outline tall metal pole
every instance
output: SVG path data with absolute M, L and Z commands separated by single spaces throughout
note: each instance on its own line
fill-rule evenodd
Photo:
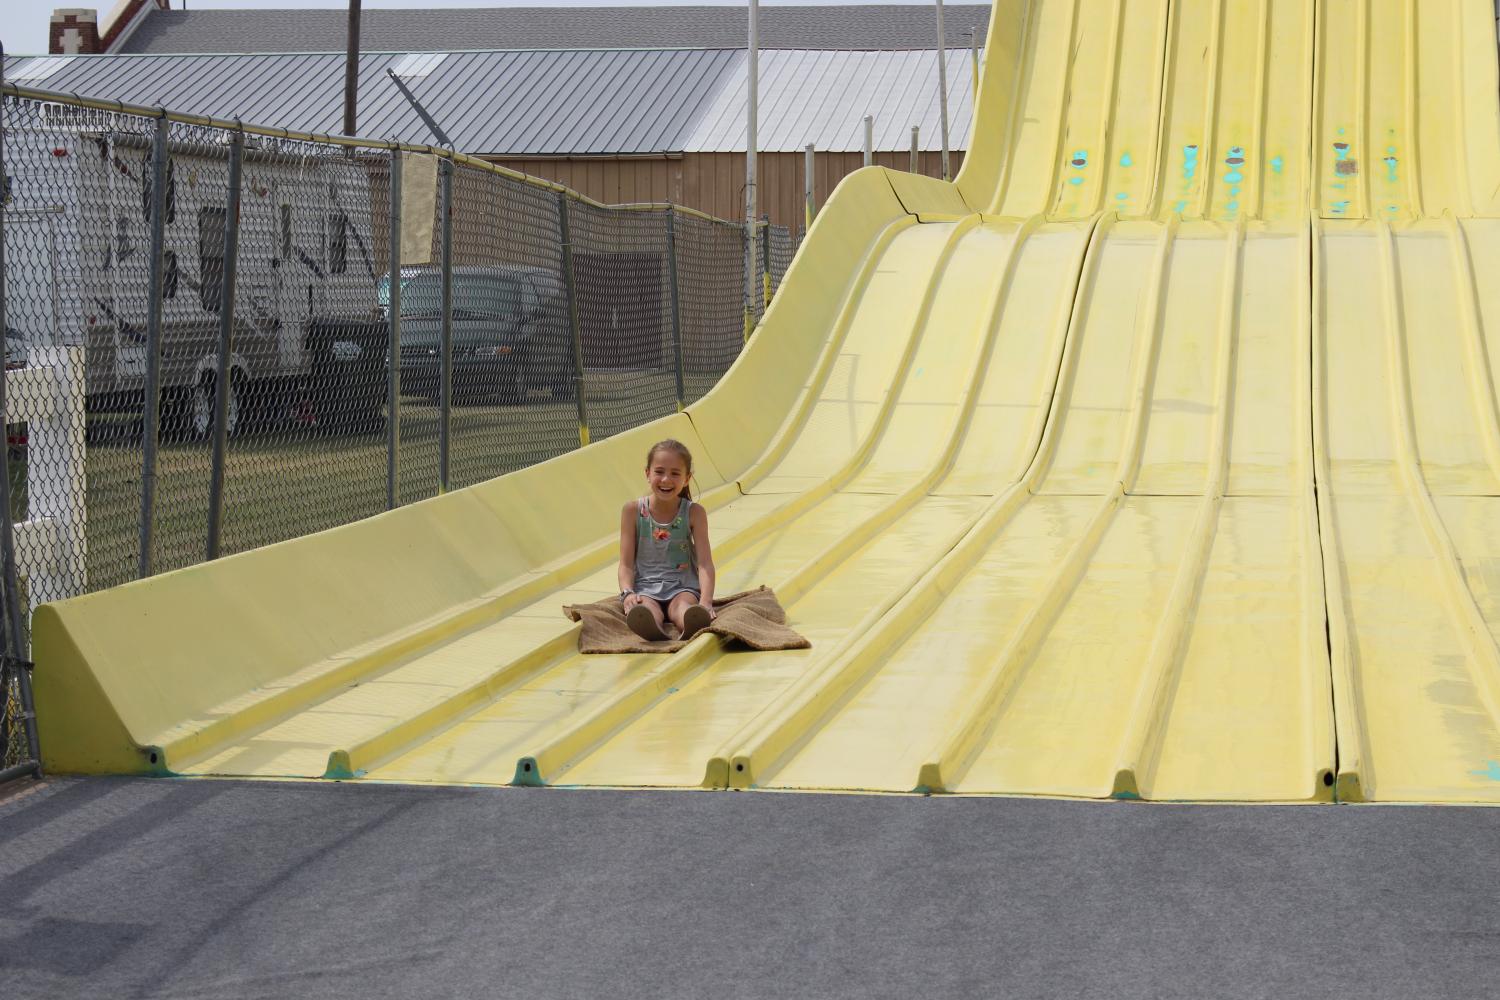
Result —
M 572 352 L 579 431 L 580 447 L 590 444 L 590 433 L 585 390 L 583 353 L 581 339 L 581 325 L 571 239 L 571 228 L 568 197 L 566 191 L 558 191 L 557 196 L 562 258 L 562 269 L 567 302 Z
M 221 543 L 228 428 L 228 404 L 231 388 L 229 359 L 232 352 L 244 135 L 243 131 L 233 133 L 229 153 L 229 172 L 223 240 L 218 353 L 214 386 L 213 444 L 206 559 L 217 559 L 221 552 Z
M 349 0 L 345 78 L 344 109 L 344 134 L 351 136 L 356 135 L 357 121 L 357 98 L 360 43 L 360 30 L 361 0 Z
M 971 79 L 974 102 L 977 104 L 979 93 L 981 73 L 977 41 L 977 26 L 971 26 L 968 30 L 970 41 L 971 69 Z
M 15 670 L 22 723 L 27 737 L 29 761 L 18 764 L 0 773 L 0 781 L 30 773 L 38 778 L 43 777 L 29 677 L 24 662 L 24 618 L 15 553 L 8 443 L 0 446 L 0 512 L 4 513 L 0 526 L 0 562 L 3 566 L 4 604 L 4 663 L 0 667 L 0 720 L 4 720 L 4 742 L 0 744 L 0 765 L 9 742 L 10 717 L 6 714 L 11 671 Z M 0 360 L 4 357 L 6 318 L 4 239 L 0 237 Z M 7 423 L 7 390 L 5 365 L 0 362 L 0 426 Z M 0 179 L 10 177 L 4 166 L 4 127 L 0 121 Z M 4 233 L 5 198 L 0 195 L 0 234 Z M 0 45 L 0 84 L 3 84 L 4 51 Z
M 914 124 L 911 128 L 911 140 L 909 166 L 909 172 L 915 173 L 919 172 L 919 163 L 920 141 L 919 126 Z
M 815 196 L 815 149 L 813 144 L 808 144 L 805 149 L 804 177 L 805 201 L 805 223 L 804 232 L 811 227 L 816 213 Z
M 866 115 L 863 120 L 863 166 L 867 167 L 873 165 L 873 115 Z
M 745 207 L 744 308 L 744 335 L 747 342 L 754 325 L 752 305 L 755 242 L 754 231 L 757 213 L 756 169 L 758 138 L 758 0 L 748 0 L 747 79 L 748 90 Z
M 947 101 L 946 48 L 946 38 L 944 26 L 944 16 L 942 0 L 935 0 L 936 12 L 937 48 L 940 100 L 942 167 L 944 181 L 951 179 L 949 149 L 949 122 Z
M 16 583 L 19 575 L 14 572 L 14 537 L 11 504 L 8 433 L 6 445 L 0 449 L 0 508 L 4 514 L 4 522 L 0 529 L 0 560 L 3 564 L 3 592 L 5 644 L 0 651 L 0 725 L 0 766 L 4 761 L 4 755 L 10 744 L 11 717 L 9 713 L 11 664 L 19 644 L 18 626 L 21 619 Z M 4 247 L 6 190 L 0 187 L 0 426 L 5 426 L 6 378 L 6 303 Z M 0 102 L 0 185 L 7 185 L 9 174 L 4 168 L 4 105 Z M 0 41 L 0 87 L 4 81 L 4 45 Z
M 669 203 L 666 214 L 666 237 L 668 276 L 670 300 L 670 325 L 673 349 L 677 409 L 681 413 L 685 408 L 685 379 L 681 332 L 680 299 L 677 254 L 675 236 L 675 208 Z
M 157 120 L 152 156 L 152 171 L 146 373 L 143 397 L 143 466 L 142 471 L 138 576 L 143 579 L 154 574 L 154 520 L 158 449 L 160 428 L 164 231 L 165 225 L 169 122 L 163 109 Z
M 389 215 L 388 325 L 389 331 L 387 378 L 387 508 L 394 509 L 398 502 L 400 423 L 399 415 L 401 350 L 402 183 L 403 152 L 393 148 L 390 152 L 389 182 L 390 186 Z
M 441 235 L 442 240 L 441 261 L 441 322 L 440 345 L 440 408 L 441 418 L 439 440 L 439 494 L 450 491 L 450 463 L 452 395 L 452 184 L 454 165 L 449 158 L 440 159 Z

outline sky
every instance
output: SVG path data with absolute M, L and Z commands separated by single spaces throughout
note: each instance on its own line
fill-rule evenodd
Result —
M 57 8 L 90 6 L 90 0 L 0 0 L 6 8 L 4 23 L 0 30 L 0 41 L 8 54 L 44 54 L 47 50 L 48 28 L 52 11 Z M 437 0 L 425 4 L 417 0 L 362 0 L 362 8 L 481 7 L 522 6 L 564 7 L 569 6 L 671 6 L 658 0 Z M 243 9 L 310 9 L 345 8 L 346 4 L 325 0 L 188 0 L 188 9 L 226 8 Z M 744 6 L 744 0 L 675 0 L 676 4 L 686 3 L 719 6 Z M 891 3 L 913 3 L 921 0 L 828 0 L 828 2 Z M 807 5 L 817 0 L 801 0 L 797 3 L 762 0 L 762 6 L 784 6 Z M 96 0 L 103 18 L 115 5 L 115 0 Z M 182 8 L 185 0 L 172 0 L 173 8 Z

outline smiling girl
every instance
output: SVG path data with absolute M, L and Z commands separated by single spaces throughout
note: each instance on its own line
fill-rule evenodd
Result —
M 669 618 L 678 628 L 682 639 L 690 638 L 711 622 L 715 572 L 709 539 L 706 509 L 692 501 L 689 486 L 692 473 L 692 458 L 687 446 L 671 438 L 655 444 L 648 453 L 646 467 L 648 494 L 624 504 L 620 525 L 621 553 L 618 578 L 628 624 L 636 634 L 647 640 L 665 640 L 664 623 Z

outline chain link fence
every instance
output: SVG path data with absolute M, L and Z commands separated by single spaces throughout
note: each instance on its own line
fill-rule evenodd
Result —
M 745 226 L 666 205 L 602 206 L 567 190 L 442 150 L 310 136 L 6 87 L 0 114 L 4 174 L 3 251 L 5 473 L 11 517 L 6 539 L 0 769 L 23 767 L 37 756 L 29 704 L 26 624 L 34 606 L 349 522 L 522 468 L 674 411 L 702 396 L 732 364 L 744 342 Z M 756 225 L 751 312 L 759 317 L 797 248 L 792 233 Z

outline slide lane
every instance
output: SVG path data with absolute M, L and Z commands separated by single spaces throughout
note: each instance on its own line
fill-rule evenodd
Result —
M 1224 220 L 1240 217 L 1294 220 L 1305 214 L 1306 157 L 1313 50 L 1313 10 L 1307 0 L 1214 0 L 1209 2 L 1171 3 L 1163 75 L 1157 171 L 1148 214 Z
M 1365 218 L 1397 222 L 1414 218 L 1439 218 L 1446 212 L 1462 217 L 1500 215 L 1500 188 L 1492 183 L 1500 168 L 1500 129 L 1497 125 L 1494 8 L 1484 0 L 1342 0 L 1316 3 L 1318 51 L 1316 117 L 1312 146 L 1312 191 L 1314 211 L 1326 219 Z
M 987 206 L 986 212 L 1019 219 L 1040 211 L 1059 219 L 1083 219 L 1099 211 L 1137 211 L 1149 201 L 1155 169 L 1156 114 L 1167 0 L 1030 0 L 1017 28 L 1020 39 L 1019 66 L 1003 78 L 1003 90 L 986 90 L 982 122 L 995 131 L 976 131 L 975 145 L 998 145 L 998 167 L 992 187 L 978 191 L 959 181 L 971 204 Z M 990 105 L 1003 108 L 1003 115 L 990 115 Z
M 520 772 L 491 753 L 493 742 L 482 734 L 510 710 L 500 702 L 371 774 L 376 777 L 402 778 L 430 773 L 438 758 L 469 780 L 558 782 L 569 784 L 723 785 L 726 765 L 710 766 L 716 748 L 790 683 L 808 675 L 896 601 L 927 562 L 957 542 L 983 501 L 981 496 L 929 496 L 932 481 L 957 459 L 968 414 L 978 408 L 985 371 L 993 372 L 1017 403 L 1007 416 L 1020 437 L 1045 414 L 1062 337 L 1045 337 L 1055 317 L 1001 308 L 1014 288 L 1069 284 L 1077 273 L 1089 227 L 1071 224 L 1033 233 L 1033 224 L 987 224 L 966 235 L 941 275 L 927 323 L 904 382 L 897 386 L 893 414 L 863 470 L 846 498 L 857 510 L 832 507 L 824 524 L 841 549 L 838 560 L 828 557 L 827 541 L 810 534 L 817 522 L 791 524 L 754 559 L 721 571 L 728 590 L 760 580 L 775 585 L 793 622 L 807 630 L 813 650 L 748 654 L 726 650 L 716 639 L 705 639 L 701 657 L 662 664 L 663 678 L 637 697 L 612 705 L 606 716 L 558 734 L 523 754 Z M 1000 340 L 1007 340 L 1009 366 L 988 366 Z M 1003 465 L 990 471 L 989 492 L 1003 486 L 1008 471 Z
M 1334 755 L 1310 451 L 1300 429 L 1309 417 L 1309 324 L 1298 322 L 1297 304 L 1307 302 L 1308 241 L 1295 231 L 1124 223 L 1113 226 L 1089 258 L 1065 357 L 1059 405 L 1019 503 L 1006 513 L 991 539 L 979 537 L 907 598 L 907 620 L 872 633 L 844 688 L 788 727 L 768 727 L 735 758 L 754 785 L 1195 798 L 1310 800 L 1332 798 Z M 1174 491 L 1146 492 L 1147 472 Z
M 1473 277 L 1500 260 L 1495 222 L 1446 218 L 1393 229 L 1384 222 L 1319 224 L 1317 241 L 1318 435 L 1327 458 L 1319 463 L 1320 495 L 1329 495 L 1324 561 L 1336 565 L 1344 623 L 1330 635 L 1335 651 L 1343 797 L 1419 801 L 1500 801 L 1500 606 L 1494 581 L 1495 527 L 1500 520 L 1500 424 L 1496 420 L 1493 358 L 1500 298 Z
M 790 605 L 817 582 L 819 594 L 833 593 L 828 574 L 862 581 L 862 594 L 872 594 L 867 563 L 885 561 L 887 577 L 944 542 L 942 533 L 973 504 L 960 498 L 919 503 L 920 491 L 892 498 L 828 492 L 827 484 L 863 470 L 861 491 L 880 479 L 889 483 L 917 459 L 930 463 L 932 415 L 954 410 L 950 383 L 977 370 L 972 337 L 951 337 L 984 315 L 955 316 L 952 303 L 995 300 L 994 285 L 1006 281 L 1008 246 L 1027 225 L 980 226 L 976 217 L 955 225 L 917 227 L 896 237 L 871 274 L 870 283 L 854 312 L 846 345 L 807 420 L 808 428 L 760 481 L 772 491 L 745 495 L 714 514 L 724 592 L 759 581 L 772 582 Z M 320 756 L 331 774 L 355 773 L 471 713 L 471 730 L 493 733 L 496 719 L 510 720 L 518 747 L 535 746 L 538 760 L 587 744 L 649 704 L 661 689 L 673 687 L 723 658 L 718 642 L 709 637 L 665 663 L 661 657 L 579 657 L 571 651 L 572 628 L 556 612 L 562 601 L 592 599 L 613 589 L 612 565 L 563 592 L 551 595 L 509 618 L 406 662 L 201 763 L 195 770 L 213 773 L 324 773 Z M 943 274 L 947 315 L 929 298 L 909 295 L 914 275 Z M 1039 261 L 1068 238 L 1081 249 L 1081 235 L 1047 234 L 1030 257 Z M 1045 383 L 1042 371 L 1022 369 L 1012 373 L 1024 386 Z M 864 545 L 866 559 L 848 562 L 867 536 L 884 532 L 881 543 Z M 510 780 L 518 750 L 492 780 Z M 761 537 L 739 551 L 734 542 L 758 529 Z M 506 743 L 485 737 L 486 756 Z M 438 770 L 450 780 L 477 780 L 443 769 Z M 841 456 L 848 468 L 829 475 Z M 702 778 L 703 761 L 698 759 L 693 782 Z M 901 505 L 920 508 L 905 518 Z M 804 490 L 789 498 L 788 483 Z
M 1016 71 L 1004 79 L 1005 89 L 986 99 L 1003 103 L 1006 112 L 995 133 L 976 135 L 976 144 L 1000 141 L 1003 150 L 993 191 L 967 191 L 971 201 L 1009 218 L 1046 210 L 1050 219 L 1078 219 L 1103 210 L 1129 217 L 1232 220 L 1237 217 L 1296 220 L 1306 213 L 1308 181 L 1307 149 L 1313 109 L 1314 6 L 1306 0 L 1215 0 L 1188 4 L 1154 0 L 1032 0 L 1021 23 L 1023 53 Z

